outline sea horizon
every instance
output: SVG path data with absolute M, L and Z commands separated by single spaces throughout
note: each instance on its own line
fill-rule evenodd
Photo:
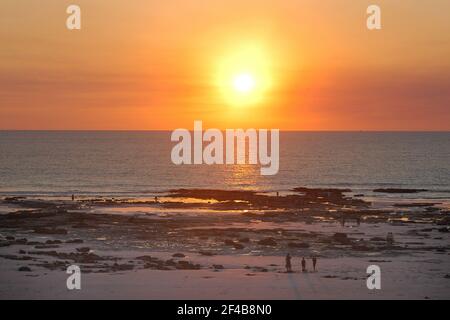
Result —
M 193 188 L 234 190 L 253 190 L 261 192 L 288 192 L 296 187 L 335 188 L 350 188 L 355 193 L 364 193 L 372 198 L 379 198 L 386 195 L 374 193 L 373 189 L 390 187 L 405 188 L 426 188 L 429 192 L 407 196 L 450 201 L 450 185 L 447 161 L 450 152 L 448 132 L 364 132 L 282 131 L 280 137 L 280 170 L 277 175 L 264 177 L 259 174 L 258 165 L 174 165 L 170 159 L 171 149 L 175 143 L 170 141 L 170 131 L 109 131 L 35 130 L 29 131 L 0 131 L 0 147 L 4 151 L 0 156 L 0 195 L 52 195 L 69 196 L 73 193 L 80 195 L 106 195 L 143 197 L 179 188 Z M 429 158 L 426 154 L 433 154 L 433 159 Z

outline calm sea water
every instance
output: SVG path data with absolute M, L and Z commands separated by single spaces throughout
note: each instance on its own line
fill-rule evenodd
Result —
M 381 187 L 425 188 L 432 190 L 426 197 L 450 199 L 450 132 L 435 133 L 295 132 L 283 132 L 280 137 L 280 172 L 274 176 L 260 176 L 259 166 L 244 165 L 178 166 L 171 163 L 170 152 L 174 143 L 170 142 L 170 132 L 32 132 L 4 131 L 0 134 L 0 194 L 34 194 L 61 195 L 74 193 L 83 194 L 143 196 L 173 188 L 190 188 L 251 189 L 271 191 L 283 191 L 298 186 L 325 187 L 348 187 L 360 193 Z

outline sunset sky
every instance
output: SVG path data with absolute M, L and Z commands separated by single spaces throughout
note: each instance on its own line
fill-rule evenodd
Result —
M 1 0 L 0 8 L 0 129 L 66 129 L 171 130 L 179 127 L 192 128 L 194 120 L 202 120 L 206 128 L 279 128 L 283 130 L 450 130 L 450 1 L 391 0 L 387 1 L 343 0 L 157 0 L 71 0 Z M 379 4 L 382 10 L 382 30 L 369 32 L 366 27 L 366 7 L 371 4 Z M 69 31 L 66 27 L 66 7 L 73 3 L 81 6 L 82 30 Z

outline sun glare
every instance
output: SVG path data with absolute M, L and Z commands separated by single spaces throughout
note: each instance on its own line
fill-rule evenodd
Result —
M 226 103 L 232 106 L 239 106 L 256 105 L 265 101 L 267 97 L 267 92 L 271 85 L 272 81 L 270 74 L 270 64 L 265 51 L 261 47 L 255 46 L 248 46 L 246 47 L 237 49 L 231 53 L 224 55 L 219 62 L 219 65 L 216 82 Z
M 245 74 L 240 74 L 235 77 L 233 81 L 233 83 L 234 89 L 240 92 L 249 92 L 253 90 L 255 86 L 255 80 L 251 74 L 243 73 Z

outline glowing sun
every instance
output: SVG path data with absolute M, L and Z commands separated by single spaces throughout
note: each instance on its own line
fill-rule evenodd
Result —
M 247 46 L 239 49 L 235 48 L 232 53 L 224 54 L 220 60 L 216 80 L 217 86 L 220 90 L 224 99 L 229 105 L 234 106 L 260 105 L 262 103 L 267 102 L 268 91 L 272 83 L 272 75 L 271 71 L 270 60 L 267 56 L 267 51 L 259 46 Z
M 238 74 L 233 80 L 233 86 L 236 91 L 244 93 L 249 92 L 251 92 L 255 87 L 255 80 L 253 76 L 252 75 L 247 73 L 242 73 L 244 74 Z

